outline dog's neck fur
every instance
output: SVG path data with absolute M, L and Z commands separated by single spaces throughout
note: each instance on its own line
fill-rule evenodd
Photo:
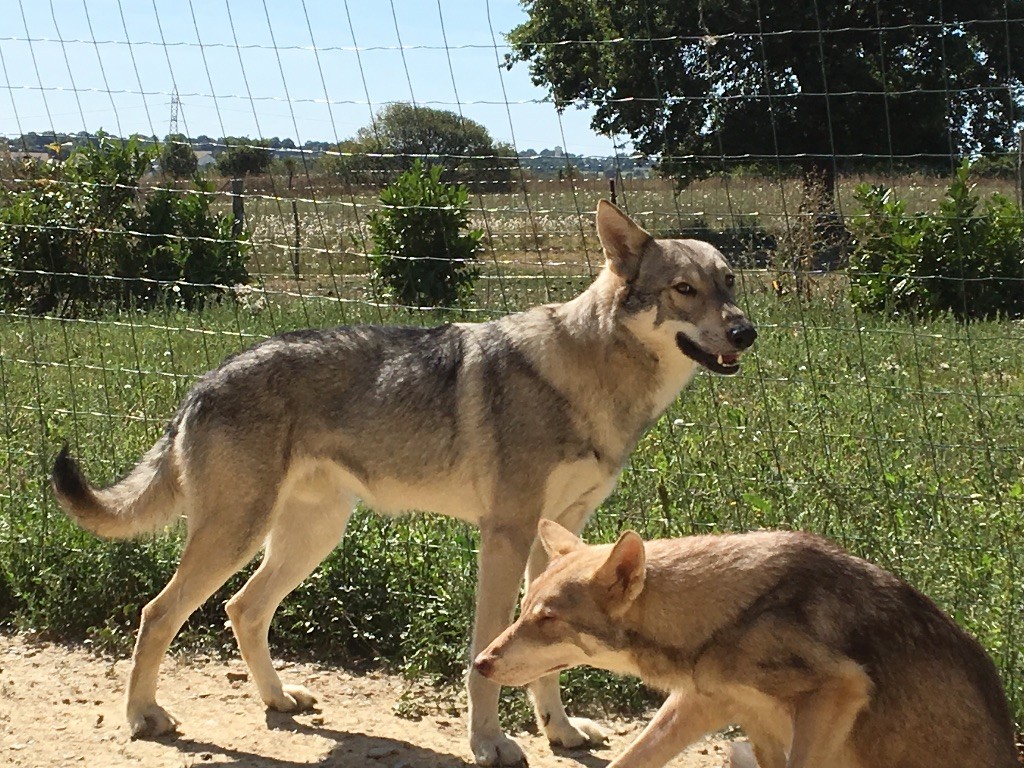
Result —
M 642 415 L 637 425 L 638 430 L 643 431 L 660 416 L 693 375 L 697 364 L 673 346 L 668 349 L 655 349 L 640 338 L 627 326 L 623 304 L 630 292 L 630 285 L 606 265 L 591 285 L 581 294 L 568 302 L 555 306 L 554 311 L 567 335 L 587 350 L 603 349 L 603 369 L 598 370 L 603 391 L 613 396 L 621 392 Z
M 603 455 L 616 467 L 621 466 L 641 435 L 660 415 L 686 382 L 667 381 L 664 361 L 622 323 L 621 303 L 629 288 L 623 280 L 605 267 L 588 289 L 570 301 L 539 308 L 558 326 L 559 332 L 554 338 L 558 354 L 544 356 L 548 361 L 546 373 L 562 391 L 575 393 L 571 399 L 577 406 L 586 431 L 593 436 Z M 566 375 L 575 368 L 569 363 L 575 359 L 593 373 L 585 379 Z
M 692 678 L 694 665 L 719 631 L 734 621 L 744 608 L 743 603 L 730 596 L 733 587 L 728 564 L 743 554 L 729 546 L 726 539 L 715 537 L 696 537 L 686 541 L 687 546 L 656 541 L 647 543 L 647 562 L 644 588 L 630 607 L 614 624 L 605 641 L 630 659 L 640 677 L 653 686 L 665 690 L 677 690 Z M 720 610 L 708 611 L 705 607 L 708 603 L 720 606 Z M 760 577 L 767 578 L 769 574 L 761 572 Z
M 566 328 L 575 335 L 584 336 L 592 340 L 602 340 L 609 342 L 617 329 L 617 316 L 621 305 L 629 291 L 629 285 L 613 272 L 606 265 L 587 289 L 579 295 L 558 307 L 559 314 L 564 318 Z

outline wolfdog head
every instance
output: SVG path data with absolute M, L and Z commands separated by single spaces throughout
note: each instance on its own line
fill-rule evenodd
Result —
M 620 304 L 625 325 L 643 341 L 661 354 L 682 353 L 715 373 L 731 375 L 739 372 L 739 355 L 755 342 L 756 329 L 735 302 L 735 275 L 722 254 L 709 243 L 696 240 L 656 239 L 611 203 L 603 200 L 598 205 L 596 220 L 598 234 L 604 249 L 608 268 L 625 283 L 626 293 Z
M 621 632 L 619 620 L 643 591 L 646 568 L 644 543 L 638 534 L 629 530 L 613 545 L 588 545 L 563 527 L 549 520 L 541 520 L 538 531 L 539 539 L 552 559 L 550 565 L 530 586 L 517 621 L 477 656 L 473 666 L 485 677 L 504 685 L 524 685 L 546 674 L 585 664 L 617 672 L 637 674 L 631 661 L 622 651 L 623 644 L 616 639 Z

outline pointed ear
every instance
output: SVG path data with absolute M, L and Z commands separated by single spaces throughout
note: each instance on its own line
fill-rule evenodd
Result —
M 605 200 L 600 200 L 596 211 L 596 224 L 598 235 L 604 249 L 607 263 L 613 272 L 627 282 L 633 280 L 639 272 L 640 263 L 644 248 L 653 239 L 652 235 L 638 225 L 615 205 Z
M 644 542 L 635 531 L 626 531 L 619 538 L 605 562 L 598 568 L 594 575 L 594 583 L 607 590 L 612 600 L 621 601 L 619 609 L 624 610 L 636 599 L 645 585 L 646 565 Z
M 567 529 L 552 520 L 542 519 L 538 526 L 538 536 L 543 547 L 551 558 L 558 557 L 583 548 L 587 545 L 582 540 Z

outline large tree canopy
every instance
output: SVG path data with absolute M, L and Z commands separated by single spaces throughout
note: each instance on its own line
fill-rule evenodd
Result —
M 453 112 L 403 103 L 395 103 L 380 109 L 368 126 L 359 129 L 355 137 L 339 144 L 340 157 L 334 168 L 339 174 L 355 182 L 381 184 L 388 183 L 411 168 L 417 159 L 427 164 L 443 166 L 443 181 L 508 184 L 514 158 L 509 148 L 495 142 L 483 125 Z
M 513 51 L 507 62 L 528 61 L 534 82 L 548 88 L 557 106 L 596 106 L 593 128 L 602 133 L 629 135 L 640 152 L 661 158 L 664 172 L 691 177 L 740 162 L 796 163 L 825 172 L 888 163 L 949 168 L 953 156 L 1008 148 L 1024 109 L 1024 4 L 1019 0 L 877 0 L 870 2 L 823 0 L 621 0 L 521 0 L 530 18 L 507 35 Z

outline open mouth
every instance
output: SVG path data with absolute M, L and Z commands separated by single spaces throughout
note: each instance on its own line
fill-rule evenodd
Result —
M 739 359 L 741 355 L 734 353 L 715 355 L 707 352 L 683 333 L 679 332 L 676 336 L 677 345 L 683 353 L 709 370 L 720 375 L 734 375 L 740 371 Z

